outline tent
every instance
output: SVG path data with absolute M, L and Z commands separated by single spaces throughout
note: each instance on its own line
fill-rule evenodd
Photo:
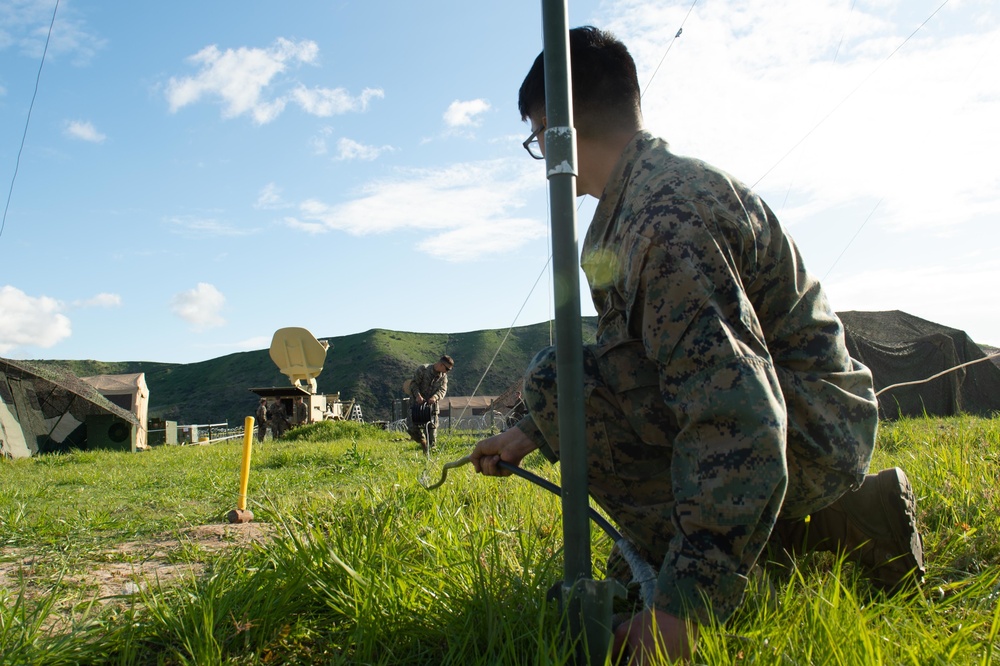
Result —
M 846 311 L 838 314 L 844 324 L 847 346 L 851 356 L 862 362 L 872 370 L 876 392 L 891 385 L 922 380 L 967 362 L 986 358 L 987 354 L 963 331 L 925 320 L 901 311 L 884 311 L 872 312 Z M 925 383 L 891 389 L 878 395 L 880 417 L 889 419 L 910 416 L 947 416 L 962 413 L 987 416 L 1000 412 L 1000 369 L 988 360 L 966 366 Z
M 54 366 L 0 358 L 0 456 L 17 458 L 74 448 L 97 448 L 134 449 L 138 420 L 134 414 L 119 407 L 102 396 L 94 387 L 75 376 Z
M 85 377 L 81 379 L 96 388 L 100 394 L 116 405 L 134 414 L 138 421 L 138 428 L 135 438 L 135 448 L 140 449 L 147 448 L 148 413 L 149 393 L 145 380 L 145 373 L 133 373 L 129 374 L 103 375 Z

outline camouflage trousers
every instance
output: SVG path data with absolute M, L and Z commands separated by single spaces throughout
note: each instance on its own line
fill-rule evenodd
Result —
M 590 496 L 609 513 L 636 547 L 656 567 L 660 566 L 676 529 L 671 519 L 675 506 L 671 466 L 674 441 L 680 431 L 675 415 L 667 408 L 660 391 L 657 365 L 644 356 L 641 342 L 635 341 L 608 348 L 585 346 L 583 359 L 584 405 Z M 794 398 L 789 412 L 786 451 L 788 481 L 783 504 L 779 495 L 762 515 L 758 536 L 747 549 L 755 559 L 778 517 L 798 519 L 827 506 L 863 479 L 870 457 L 877 414 L 862 410 L 864 417 L 857 423 L 841 414 L 840 410 L 808 405 Z M 555 348 L 541 350 L 525 373 L 523 397 L 534 422 L 556 459 L 559 453 L 558 411 Z M 608 574 L 628 580 L 627 567 L 612 553 Z M 843 400 L 840 389 L 824 396 L 825 387 L 816 387 L 820 403 Z M 792 413 L 791 408 L 808 408 L 817 413 Z M 754 564 L 752 559 L 743 566 L 747 570 Z

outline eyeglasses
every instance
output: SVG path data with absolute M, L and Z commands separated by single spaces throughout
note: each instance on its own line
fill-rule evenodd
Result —
M 531 157 L 537 160 L 543 160 L 544 156 L 541 151 L 539 141 L 539 137 L 546 129 L 543 124 L 539 129 L 533 131 L 529 137 L 522 144 Z

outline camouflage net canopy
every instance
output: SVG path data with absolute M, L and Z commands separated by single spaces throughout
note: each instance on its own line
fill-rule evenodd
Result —
M 85 446 L 88 440 L 86 424 L 88 417 L 107 416 L 131 426 L 139 426 L 138 417 L 108 400 L 93 386 L 65 370 L 54 366 L 0 358 L 0 402 L 3 410 L 0 437 L 0 456 L 21 457 Z
M 928 321 L 901 311 L 864 312 L 846 311 L 837 314 L 845 325 L 847 346 L 851 356 L 871 368 L 876 392 L 885 387 L 900 383 L 922 380 L 955 366 L 987 357 L 984 352 L 964 331 Z M 889 419 L 910 416 L 948 416 L 962 413 L 987 416 L 1000 412 L 1000 369 L 988 360 L 953 371 L 927 383 L 891 389 L 878 397 L 880 418 Z

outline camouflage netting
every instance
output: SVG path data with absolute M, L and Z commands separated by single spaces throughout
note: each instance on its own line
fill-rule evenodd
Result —
M 849 353 L 872 370 L 876 392 L 894 384 L 925 379 L 954 366 L 986 357 L 982 349 L 974 343 L 964 331 L 927 321 L 901 311 L 864 312 L 848 311 L 838 313 L 844 324 Z M 926 383 L 892 389 L 879 396 L 880 417 L 890 419 L 905 416 L 947 416 L 962 413 L 989 416 L 1000 412 L 1000 368 L 987 360 L 949 373 Z
M 998 349 L 977 346 L 964 331 L 927 321 L 901 311 L 866 312 L 848 311 L 838 313 L 845 326 L 847 345 L 851 355 L 872 369 L 876 391 L 898 383 L 921 380 L 965 362 L 983 358 Z M 944 416 L 965 413 L 988 416 L 1000 412 L 1000 357 L 956 370 L 928 383 L 892 389 L 879 396 L 880 417 L 884 419 L 923 415 Z M 516 400 L 515 395 L 523 387 L 520 379 L 495 398 L 493 409 L 503 412 L 509 411 Z
M 100 394 L 97 389 L 74 375 L 55 367 L 0 358 L 0 399 L 10 415 L 15 416 L 26 445 L 30 454 L 58 451 L 81 445 L 86 442 L 86 429 L 84 425 L 89 415 L 111 415 L 131 425 L 137 425 L 138 421 L 133 414 L 113 404 Z M 13 454 L 0 445 L 0 456 Z

